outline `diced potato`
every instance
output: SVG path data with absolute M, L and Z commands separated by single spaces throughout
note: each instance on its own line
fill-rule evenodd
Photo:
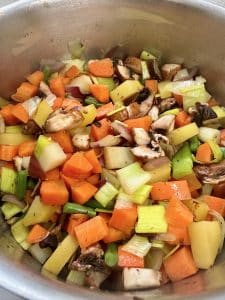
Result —
M 41 202 L 41 200 L 39 196 L 36 196 L 23 219 L 23 224 L 26 226 L 28 226 L 39 223 L 48 222 L 54 213 L 57 211 L 58 207 L 56 206 L 47 205 Z
M 218 251 L 221 241 L 221 229 L 220 224 L 216 221 L 202 221 L 198 222 L 194 222 L 190 224 L 188 229 L 191 243 L 191 247 L 194 260 L 197 266 L 202 269 L 208 269 L 214 264 Z
M 178 145 L 184 142 L 194 136 L 198 135 L 199 131 L 199 129 L 197 125 L 194 122 L 187 125 L 181 127 L 174 130 L 169 133 L 169 137 L 171 144 L 176 145 Z
M 129 147 L 105 147 L 104 150 L 104 155 L 105 165 L 107 169 L 119 169 L 124 167 L 134 162 L 134 157 Z
M 196 202 L 193 200 L 184 200 L 183 203 L 192 211 L 194 218 L 195 221 L 201 221 L 205 220 L 208 214 L 209 209 L 207 204 L 204 202 Z
M 125 100 L 138 93 L 143 89 L 143 86 L 139 81 L 135 80 L 127 80 L 125 81 L 109 93 L 112 100 L 115 104 L 117 103 L 121 103 Z
M 44 265 L 42 269 L 43 270 L 47 271 L 55 275 L 58 275 L 62 269 L 77 249 L 79 245 L 77 241 L 70 235 L 67 235 L 64 239 L 58 246 L 51 256 L 49 258 Z

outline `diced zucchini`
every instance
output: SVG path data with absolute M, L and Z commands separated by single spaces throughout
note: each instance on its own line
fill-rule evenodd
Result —
M 28 174 L 27 170 L 22 170 L 18 172 L 16 180 L 15 194 L 19 200 L 22 200 L 24 197 L 26 192 L 27 184 L 27 178 Z
M 171 82 L 169 81 L 161 81 L 163 82 L 159 82 L 158 85 L 158 90 L 161 98 L 163 99 L 168 98 L 172 96 L 171 89 Z
M 104 150 L 104 155 L 105 165 L 107 169 L 119 169 L 127 166 L 133 163 L 135 159 L 131 151 L 129 150 L 132 148 L 128 147 L 120 147 L 114 146 L 116 147 L 105 147 Z
M 58 246 L 51 256 L 48 259 L 45 263 L 42 269 L 47 271 L 55 275 L 58 275 L 67 262 L 68 262 L 77 249 L 79 245 L 77 241 L 71 235 L 67 235 L 64 239 Z
M 43 127 L 50 114 L 54 111 L 53 110 L 49 105 L 46 100 L 42 100 L 37 109 L 37 111 L 34 116 L 33 119 L 37 125 L 41 128 Z
M 170 132 L 169 135 L 170 142 L 174 145 L 178 145 L 193 137 L 194 136 L 198 135 L 199 131 L 199 129 L 195 122 L 189 124 L 176 129 Z
M 112 91 L 115 87 L 115 83 L 113 79 L 114 78 L 108 78 L 100 77 L 95 78 L 97 79 L 97 83 L 105 85 L 109 88 L 109 91 Z
M 33 245 L 29 248 L 29 251 L 34 258 L 42 264 L 44 264 L 47 259 L 49 258 L 52 253 L 52 250 L 48 247 L 44 248 L 40 248 L 39 244 L 37 243 Z
M 131 198 L 131 201 L 137 204 L 144 204 L 144 203 L 149 197 L 150 191 L 151 193 L 152 186 L 148 185 L 146 185 L 146 184 L 142 186 L 136 190 L 133 194 Z
M 21 219 L 11 226 L 11 231 L 14 238 L 23 248 L 23 249 L 27 250 L 30 246 L 30 245 L 26 240 L 29 233 L 29 229 L 23 225 L 23 219 Z
M 150 171 L 147 172 L 150 174 L 150 179 L 148 183 L 150 184 L 161 181 L 168 181 L 170 179 L 171 175 L 171 164 L 172 163 L 168 162 L 164 164 L 163 165 L 153 169 Z
M 189 235 L 191 243 L 191 247 L 194 260 L 197 266 L 202 269 L 207 269 L 213 266 L 215 260 L 218 253 L 219 248 L 221 241 L 221 228 L 219 222 L 215 221 L 203 221 L 199 222 L 194 222 L 190 224 L 188 229 L 189 231 Z
M 154 205 L 150 206 L 139 206 L 138 209 L 138 221 L 134 230 L 138 233 L 163 233 L 167 232 L 167 224 L 165 216 L 165 207 L 161 205 Z
M 57 211 L 58 207 L 56 206 L 47 205 L 42 202 L 39 196 L 36 196 L 29 208 L 24 218 L 23 219 L 23 223 L 25 226 L 29 226 L 34 224 L 48 222 L 54 213 Z
M 80 126 L 78 127 L 84 127 L 92 123 L 96 117 L 97 113 L 97 111 L 96 107 L 92 104 L 89 105 L 84 107 L 81 111 L 82 114 L 84 119 L 83 120 Z
M 123 101 L 140 92 L 143 88 L 143 86 L 139 81 L 135 80 L 126 80 L 113 90 L 110 92 L 110 96 L 114 104 L 121 103 L 123 103 Z
M 122 249 L 125 251 L 137 256 L 142 257 L 146 256 L 146 255 L 149 251 L 151 247 L 151 243 L 149 241 L 147 237 L 140 236 L 135 234 L 127 243 L 122 246 Z
M 6 126 L 5 129 L 5 133 L 21 133 L 22 131 L 22 126 L 20 125 L 14 125 L 10 126 Z
M 2 167 L 1 171 L 1 175 L 0 188 L 1 192 L 12 194 L 16 193 L 15 192 L 15 189 L 17 174 L 14 170 L 10 169 L 11 168 Z
M 33 139 L 33 137 L 29 135 L 25 135 L 21 133 L 4 133 L 0 134 L 0 145 L 18 145 L 22 143 Z
M 76 284 L 74 285 L 83 286 L 85 285 L 85 279 L 86 273 L 83 271 L 71 270 L 67 276 L 66 281 L 66 282 Z
M 1 210 L 2 212 L 6 220 L 7 220 L 14 216 L 20 212 L 24 211 L 23 210 L 22 208 L 17 205 L 13 203 L 6 202 L 2 205 Z
M 9 104 L 11 103 L 7 100 L 1 97 L 0 98 L 0 108 L 1 108 Z
M 110 202 L 118 193 L 118 191 L 111 183 L 107 182 L 98 190 L 99 191 L 95 194 L 94 198 L 104 207 L 106 207 Z
M 148 182 L 149 182 L 150 178 L 150 174 L 141 168 L 139 163 L 137 162 L 132 164 L 131 164 L 121 169 L 116 171 L 117 173 L 118 178 L 123 189 L 127 194 L 132 194 L 139 188 Z

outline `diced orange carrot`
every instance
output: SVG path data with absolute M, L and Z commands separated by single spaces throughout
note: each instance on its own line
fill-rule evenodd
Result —
M 204 202 L 208 205 L 209 209 L 215 210 L 216 211 L 224 217 L 225 217 L 225 200 L 221 198 L 207 195 L 205 195 L 203 199 Z
M 99 120 L 106 117 L 108 113 L 109 113 L 114 110 L 114 106 L 112 102 L 108 102 L 110 103 L 105 104 L 98 108 L 97 109 L 97 113 L 96 120 Z
M 100 163 L 94 150 L 92 150 L 94 149 L 90 150 L 84 153 L 85 158 L 87 159 L 92 166 L 93 167 L 92 172 L 95 173 L 101 173 L 102 171 L 102 167 Z
M 0 145 L 0 160 L 7 161 L 13 161 L 13 158 L 17 155 L 18 151 L 18 146 L 12 145 Z
M 120 241 L 125 239 L 126 237 L 126 236 L 123 232 L 116 229 L 112 227 L 109 227 L 109 230 L 107 235 L 103 240 L 105 244 L 110 243 Z
M 30 231 L 27 237 L 27 242 L 31 244 L 35 243 L 39 243 L 41 241 L 47 236 L 48 232 L 49 231 L 42 226 L 38 224 L 35 224 Z
M 110 226 L 121 231 L 126 234 L 129 235 L 134 228 L 137 218 L 137 209 L 135 205 L 133 207 L 118 209 L 114 209 L 112 216 L 110 220 L 109 225 Z
M 86 181 L 83 181 L 71 187 L 72 195 L 72 200 L 77 203 L 82 204 L 86 203 L 89 200 L 94 196 L 98 189 L 93 185 Z
M 70 188 L 75 185 L 81 181 L 78 179 L 73 178 L 66 176 L 62 173 L 60 173 L 60 176 L 64 181 L 68 189 L 72 189 Z
M 158 201 L 167 200 L 171 198 L 171 197 L 175 197 L 180 200 L 186 200 L 191 199 L 191 195 L 190 192 L 189 187 L 186 180 L 178 180 L 180 181 L 161 182 L 153 183 L 152 185 L 153 187 L 151 191 L 151 196 L 153 200 L 160 200 Z
M 51 180 L 47 181 L 43 181 L 40 188 L 40 193 L 42 201 L 46 204 L 51 205 L 62 205 L 66 203 L 68 201 L 69 195 L 68 191 L 65 185 L 63 180 Z
M 118 266 L 125 268 L 125 267 L 132 268 L 144 268 L 144 258 L 142 257 L 137 256 L 129 252 L 123 250 L 121 245 L 119 248 L 118 246 Z
M 67 224 L 66 230 L 70 235 L 75 236 L 74 228 L 79 225 L 83 223 L 89 219 L 89 217 L 87 215 L 83 214 L 74 214 L 72 215 L 71 215 Z
M 93 96 L 100 102 L 103 103 L 107 103 L 109 100 L 109 91 L 108 86 L 101 84 L 93 84 L 91 85 L 90 86 L 90 91 Z
M 62 80 L 64 86 L 68 85 L 71 81 L 72 79 L 68 77 L 63 77 Z
M 59 168 L 54 168 L 56 169 L 53 169 L 45 173 L 45 180 L 58 180 L 60 179 L 60 175 Z
M 88 63 L 88 71 L 93 75 L 99 77 L 112 77 L 114 73 L 112 60 L 108 58 L 104 58 L 106 59 L 98 60 L 94 60 Z
M 212 156 L 213 154 L 211 148 L 207 142 L 203 144 L 202 144 L 198 147 L 196 155 L 196 159 L 202 162 L 208 163 L 209 162 L 212 160 Z
M 6 125 L 15 125 L 20 123 L 20 121 L 12 114 L 12 110 L 14 106 L 13 104 L 9 104 L 5 106 L 0 110 L 0 113 L 4 120 Z
M 76 152 L 76 153 L 72 155 L 70 159 L 65 162 L 63 168 L 63 174 L 69 177 L 80 179 L 83 177 L 86 178 L 90 176 L 93 169 L 93 167 L 84 155 L 84 153 L 80 152 Z
M 94 140 L 99 140 L 103 138 L 109 134 L 111 129 L 110 122 L 110 121 L 105 118 L 101 120 L 96 124 L 96 123 L 91 125 L 91 136 L 92 136 Z
M 166 259 L 164 260 L 164 264 L 165 270 L 167 274 L 171 281 L 178 281 L 188 277 L 196 273 L 198 270 L 194 261 L 193 258 L 191 251 L 189 247 L 181 247 L 183 248 L 179 249 L 173 254 Z
M 171 244 L 173 244 L 179 242 L 186 245 L 190 243 L 189 239 L 188 230 L 188 225 L 193 222 L 193 215 L 189 209 L 178 199 L 174 197 L 172 197 L 169 202 L 166 208 L 166 218 L 168 225 L 168 233 L 169 233 L 173 234 L 176 238 L 176 240 L 171 242 Z
M 38 88 L 34 85 L 28 82 L 23 82 L 17 89 L 16 93 L 11 96 L 12 99 L 19 102 L 23 102 L 36 95 Z
M 99 174 L 94 174 L 92 175 L 86 179 L 87 181 L 87 182 L 91 183 L 91 184 L 96 186 L 97 185 L 98 185 L 100 178 L 99 179 Z
M 65 89 L 62 78 L 63 77 L 59 76 L 50 80 L 49 81 L 49 85 L 52 92 L 53 93 L 58 97 L 60 97 L 64 98 L 65 96 Z
M 103 213 L 101 212 L 97 214 L 102 217 L 105 221 L 108 226 L 108 224 L 111 218 L 111 214 L 107 213 Z
M 99 216 L 97 216 L 75 227 L 74 229 L 76 237 L 81 248 L 86 248 L 93 244 L 94 244 L 103 239 L 107 236 L 108 232 L 108 227 L 104 220 L 104 219 Z
M 189 175 L 185 176 L 180 180 L 186 180 L 188 184 L 190 191 L 191 192 L 192 192 L 201 188 L 202 187 L 201 183 L 196 176 L 194 172 Z
M 44 74 L 43 72 L 38 70 L 39 71 L 36 71 L 28 76 L 27 77 L 26 79 L 33 85 L 39 87 L 39 86 L 42 80 L 43 82 L 44 78 Z
M 27 141 L 19 145 L 18 151 L 18 155 L 21 157 L 27 156 L 31 156 L 33 153 L 36 145 L 36 141 Z
M 17 105 L 13 105 L 12 110 L 12 115 L 19 120 L 24 123 L 27 123 L 29 119 L 29 116 L 27 112 L 23 106 L 22 104 L 18 103 Z
M 158 82 L 157 80 L 153 80 L 149 79 L 150 80 L 145 80 L 145 87 L 149 89 L 149 91 L 155 94 L 157 94 L 158 90 Z
M 152 121 L 150 116 L 146 116 L 142 117 L 134 119 L 129 119 L 124 121 L 124 122 L 128 127 L 129 129 L 136 128 L 142 128 L 146 130 L 147 131 L 149 130 L 151 125 Z
M 57 97 L 54 102 L 52 106 L 52 109 L 55 110 L 56 110 L 62 107 L 63 102 L 63 98 L 59 97 Z
M 68 131 L 62 130 L 60 131 L 48 134 L 52 139 L 60 145 L 65 153 L 73 153 L 74 151 L 74 150 L 71 137 Z
M 181 111 L 176 115 L 175 122 L 176 127 L 181 127 L 186 125 L 190 123 L 191 123 L 191 116 L 189 116 L 185 111 Z
M 72 79 L 76 77 L 80 74 L 80 70 L 74 65 L 72 66 L 66 71 L 65 76 L 70 78 L 71 79 Z

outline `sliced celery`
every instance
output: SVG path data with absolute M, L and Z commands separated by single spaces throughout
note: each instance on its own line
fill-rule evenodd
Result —
M 0 98 L 0 108 L 1 108 L 9 104 L 11 103 L 7 100 L 1 97 Z
M 54 213 L 58 210 L 58 206 L 53 206 L 42 203 L 39 196 L 36 196 L 29 208 L 24 218 L 23 217 L 23 222 L 24 226 L 29 226 L 34 224 L 48 222 Z
M 14 238 L 24 249 L 28 249 L 30 245 L 26 240 L 29 233 L 29 229 L 23 225 L 23 219 L 21 219 L 11 226 L 11 231 Z
M 20 125 L 16 125 L 12 126 L 6 126 L 5 129 L 5 133 L 21 133 L 22 131 L 22 126 Z
M 161 114 L 160 113 L 160 117 L 170 114 L 177 115 L 178 114 L 180 110 L 177 108 L 173 108 L 175 109 L 171 109 L 166 111 Z
M 108 78 L 98 77 L 96 78 L 98 83 L 101 84 L 106 85 L 108 87 L 109 91 L 112 91 L 115 87 L 115 83 L 113 79 L 114 78 Z
M 29 248 L 29 251 L 34 258 L 42 264 L 44 264 L 47 259 L 49 258 L 52 253 L 52 250 L 48 247 L 44 248 L 40 248 L 39 244 L 37 243 L 33 245 Z
M 111 183 L 107 182 L 98 190 L 99 191 L 95 194 L 94 198 L 104 207 L 106 207 L 110 202 L 118 193 L 118 191 Z
M 169 137 L 171 144 L 176 145 L 178 145 L 193 137 L 194 136 L 198 135 L 199 131 L 199 129 L 197 125 L 194 122 L 187 125 L 181 127 L 174 130 L 169 133 Z
M 192 137 L 189 141 L 189 144 L 191 152 L 195 153 L 197 150 L 200 144 L 201 144 L 197 136 Z
M 37 125 L 41 128 L 43 127 L 50 114 L 54 111 L 53 110 L 49 105 L 46 100 L 43 100 L 38 106 L 37 111 L 34 116 L 33 119 Z
M 134 156 L 130 150 L 132 149 L 129 147 L 125 147 L 113 146 L 111 147 L 104 147 L 104 158 L 106 169 L 119 169 L 129 165 L 135 161 Z
M 96 215 L 96 211 L 89 207 L 84 206 L 80 205 L 81 204 L 67 202 L 64 206 L 63 209 L 63 213 L 68 214 L 86 214 L 90 217 L 95 217 Z
M 22 208 L 17 205 L 13 203 L 6 202 L 2 205 L 1 210 L 2 212 L 6 220 L 7 220 L 14 216 L 20 212 L 24 211 L 23 210 L 23 208 Z
M 106 250 L 105 253 L 104 257 L 105 263 L 107 266 L 112 267 L 116 266 L 118 261 L 118 252 L 117 245 L 114 243 L 112 243 L 108 245 Z
M 140 59 L 145 60 L 149 60 L 156 59 L 156 56 L 155 56 L 151 53 L 145 50 L 144 50 L 141 52 Z
M 83 271 L 71 270 L 67 276 L 66 281 L 66 282 L 71 283 L 72 283 L 79 286 L 83 286 L 85 285 L 85 281 L 86 273 Z
M 116 176 L 113 174 L 111 173 L 113 172 L 108 170 L 104 168 L 103 167 L 101 175 L 103 180 L 105 180 L 112 184 L 116 189 L 119 189 L 120 187 L 120 183 Z
M 1 171 L 1 175 L 0 188 L 1 192 L 12 194 L 16 193 L 15 192 L 15 188 L 16 184 L 17 173 L 13 170 L 9 168 L 3 167 L 2 167 Z
M 171 82 L 169 81 L 161 81 L 163 82 L 159 82 L 158 85 L 158 90 L 161 98 L 163 99 L 168 98 L 172 96 L 171 89 Z
M 165 207 L 161 205 L 154 205 L 150 206 L 139 206 L 138 209 L 138 221 L 134 230 L 138 233 L 163 233 L 167 232 L 167 224 L 165 216 Z
M 151 185 L 146 185 L 146 184 L 142 186 L 136 190 L 133 194 L 131 198 L 131 201 L 137 204 L 144 204 L 144 203 L 148 198 L 151 191 L 152 187 Z
M 165 242 L 163 241 L 155 240 L 151 240 L 152 248 L 154 248 L 163 249 L 165 245 Z
M 3 133 L 1 134 L 0 135 L 0 145 L 18 145 L 26 141 L 32 140 L 33 138 L 33 137 L 29 135 L 25 135 L 21 133 Z
M 213 140 L 217 142 L 219 142 L 220 138 L 220 130 L 214 128 L 204 127 L 199 127 L 199 132 L 198 136 L 199 140 L 203 142 L 207 142 L 209 140 Z
M 135 234 L 127 243 L 122 246 L 122 249 L 125 251 L 140 257 L 144 257 L 149 251 L 151 247 L 151 243 L 149 241 L 147 237 L 140 236 Z
M 217 143 L 213 140 L 208 140 L 207 143 L 209 144 L 214 156 L 214 158 L 212 162 L 215 163 L 221 161 L 223 158 L 223 153 L 221 149 Z
M 148 65 L 147 65 L 146 61 L 141 61 L 142 73 L 142 79 L 145 80 L 150 78 L 151 77 L 148 69 Z
M 19 200 L 22 200 L 24 197 L 26 192 L 27 184 L 27 178 L 28 174 L 27 170 L 22 170 L 18 172 L 16 182 L 15 194 Z
M 143 86 L 139 81 L 135 80 L 126 80 L 117 87 L 110 92 L 110 96 L 114 104 L 120 103 L 120 104 L 127 99 L 141 91 L 143 88 Z
M 151 177 L 149 173 L 143 170 L 138 162 L 131 164 L 117 171 L 117 175 L 121 185 L 124 191 L 129 194 L 133 194 L 136 190 L 145 184 L 149 181 Z
M 175 155 L 172 161 L 173 178 L 178 179 L 182 178 L 183 177 L 192 173 L 193 165 L 192 154 L 189 147 L 188 143 L 185 143 L 183 147 L 180 149 L 178 151 Z

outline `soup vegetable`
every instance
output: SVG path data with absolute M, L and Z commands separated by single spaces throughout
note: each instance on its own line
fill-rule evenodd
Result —
M 77 285 L 101 288 L 114 281 L 118 287 L 129 290 L 156 287 L 171 281 L 179 281 L 196 273 L 200 269 L 207 269 L 212 266 L 223 245 L 224 236 L 225 196 L 225 110 L 205 88 L 206 80 L 199 73 L 197 68 L 188 68 L 176 63 L 160 64 L 157 57 L 145 50 L 138 56 L 129 56 L 122 60 L 110 57 L 88 60 L 82 59 L 83 47 L 77 43 L 69 43 L 71 58 L 63 61 L 45 61 L 38 70 L 28 76 L 11 97 L 13 101 L 0 100 L 1 211 L 16 241 L 43 265 L 41 270 L 44 274 L 57 276 Z

